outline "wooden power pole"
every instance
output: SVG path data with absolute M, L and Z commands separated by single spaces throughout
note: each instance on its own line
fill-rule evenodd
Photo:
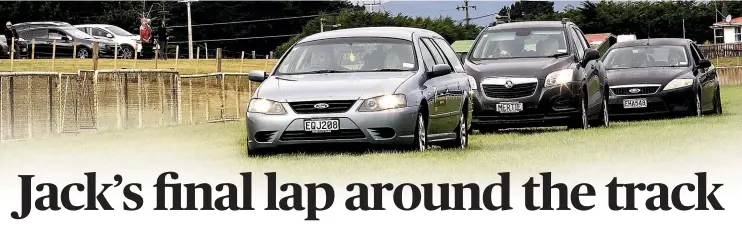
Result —
M 465 13 L 465 19 L 464 19 L 467 25 L 471 24 L 470 23 L 471 18 L 469 12 L 469 10 L 470 8 L 476 10 L 476 6 L 472 5 L 470 7 L 469 2 L 469 0 L 464 0 L 464 5 L 462 6 L 457 6 L 456 9 L 459 10 L 463 10 Z

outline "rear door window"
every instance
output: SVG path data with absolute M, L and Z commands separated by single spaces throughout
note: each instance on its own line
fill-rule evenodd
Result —
M 438 46 L 442 51 L 455 72 L 465 72 L 465 71 L 455 52 L 450 45 L 445 40 L 438 38 L 434 39 L 434 40 Z
M 436 62 L 431 52 L 427 46 L 421 40 L 420 43 L 420 50 L 426 70 L 426 71 L 430 71 L 432 70 L 432 66 L 436 64 Z

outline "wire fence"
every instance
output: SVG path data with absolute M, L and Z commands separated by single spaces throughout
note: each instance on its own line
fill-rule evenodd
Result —
M 248 81 L 247 73 L 219 73 L 192 75 L 182 75 L 172 70 L 82 70 L 76 73 L 34 72 L 8 72 L 0 73 L 0 141 L 37 138 L 63 134 L 160 127 L 187 124 L 219 122 L 244 119 L 246 107 L 252 94 L 259 84 Z

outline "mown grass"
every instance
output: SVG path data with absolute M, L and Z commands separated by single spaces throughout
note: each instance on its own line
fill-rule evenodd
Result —
M 139 69 L 176 69 L 182 74 L 193 74 L 212 73 L 217 71 L 217 61 L 214 59 L 203 59 L 195 60 L 181 59 L 177 61 L 173 59 L 165 60 L 143 60 L 121 59 L 116 60 L 110 59 L 99 59 L 98 69 L 112 69 L 116 68 Z M 93 63 L 92 59 L 57 59 L 53 61 L 50 59 L 24 59 L 14 60 L 11 69 L 11 60 L 4 59 L 0 61 L 0 71 L 29 71 L 42 72 L 46 71 L 63 72 L 76 72 L 79 70 L 93 70 Z M 262 59 L 247 59 L 243 60 L 235 59 L 222 59 L 222 72 L 248 72 L 254 70 L 271 70 L 275 64 L 277 60 L 273 59 L 268 60 Z
M 400 179 L 423 177 L 429 179 L 443 180 L 492 176 L 501 171 L 534 172 L 596 168 L 595 173 L 602 172 L 598 167 L 628 165 L 637 170 L 650 170 L 665 164 L 682 161 L 694 165 L 710 161 L 727 162 L 742 153 L 742 86 L 724 86 L 722 90 L 723 104 L 725 111 L 724 115 L 644 121 L 615 122 L 608 128 L 592 128 L 588 130 L 569 130 L 558 128 L 513 130 L 502 133 L 472 136 L 469 149 L 463 150 L 434 149 L 423 153 L 411 153 L 388 151 L 293 154 L 286 154 L 264 157 L 252 157 L 245 153 L 245 121 L 153 129 L 135 130 L 52 138 L 29 141 L 8 142 L 0 146 L 0 164 L 9 167 L 25 166 L 29 169 L 39 168 L 41 164 L 75 167 L 93 167 L 103 164 L 112 169 L 144 170 L 156 166 L 171 169 L 234 171 L 276 171 L 296 179 L 320 177 L 343 181 L 357 181 L 361 178 L 381 179 L 385 178 Z

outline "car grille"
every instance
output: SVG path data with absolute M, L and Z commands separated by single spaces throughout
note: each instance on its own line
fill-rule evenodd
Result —
M 518 98 L 530 96 L 535 92 L 538 83 L 525 83 L 523 84 L 516 84 L 511 88 L 507 88 L 503 85 L 483 85 L 484 92 L 487 97 L 507 99 L 512 98 Z
M 288 103 L 294 111 L 299 114 L 308 114 L 331 113 L 343 113 L 348 111 L 356 101 L 354 100 L 346 100 L 342 101 L 314 101 L 294 102 Z M 315 108 L 315 105 L 319 104 L 322 103 L 329 105 L 327 108 L 321 109 Z
M 367 137 L 362 131 L 358 129 L 340 129 L 342 130 L 332 131 L 328 133 L 315 133 L 303 131 L 285 131 L 281 136 L 280 140 L 285 141 L 310 140 L 327 140 L 350 139 L 358 139 Z
M 610 89 L 614 95 L 639 95 L 652 94 L 656 93 L 660 86 L 639 86 L 637 87 L 618 87 L 610 88 Z M 633 89 L 637 89 L 640 91 L 632 93 L 631 90 Z

